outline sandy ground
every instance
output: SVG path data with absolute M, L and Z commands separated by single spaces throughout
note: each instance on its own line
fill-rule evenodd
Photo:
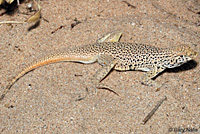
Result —
M 86 89 L 91 84 L 90 79 L 95 72 L 100 66 L 98 63 L 88 65 L 68 62 L 52 64 L 39 68 L 27 74 L 18 81 L 11 89 L 6 96 L 4 100 L 0 102 L 0 133 L 175 133 L 192 130 L 186 133 L 200 133 L 200 68 L 199 63 L 200 55 L 199 51 L 200 45 L 200 1 L 196 0 L 162 0 L 158 1 L 154 0 L 127 1 L 115 0 L 60 0 L 56 1 L 52 0 L 41 0 L 42 12 L 42 19 L 38 25 L 30 24 L 24 24 L 0 25 L 0 94 L 12 78 L 28 63 L 40 57 L 54 51 L 66 49 L 68 47 L 95 43 L 97 39 L 109 32 L 118 31 L 124 32 L 120 42 L 136 42 L 161 47 L 169 47 L 181 44 L 188 44 L 198 52 L 198 57 L 179 68 L 168 69 L 155 80 L 163 84 L 162 88 L 157 93 L 155 88 L 142 85 L 140 81 L 144 72 L 134 71 L 121 72 L 113 71 L 102 82 L 108 85 L 121 96 L 119 96 L 107 90 L 98 90 L 96 95 L 87 94 Z M 24 21 L 31 16 L 27 15 L 18 12 L 26 12 L 34 14 L 26 9 L 26 4 L 25 2 L 12 12 L 0 15 L 0 21 L 11 20 Z M 145 117 L 165 95 L 167 98 L 148 122 L 144 126 L 142 122 Z M 82 22 L 72 28 L 76 20 Z M 77 99 L 84 97 L 84 99 L 77 101 Z M 35 4 L 32 9 L 37 9 Z M 2 7 L 1 13 L 5 11 Z

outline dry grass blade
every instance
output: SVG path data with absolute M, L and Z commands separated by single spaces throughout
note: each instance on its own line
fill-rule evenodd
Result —
M 0 6 L 2 4 L 4 0 L 0 0 Z
M 35 22 L 39 20 L 41 15 L 41 6 L 39 5 L 39 1 L 38 3 L 38 8 L 39 10 L 32 16 L 27 20 L 25 21 L 29 23 Z M 34 0 L 34 2 L 35 2 L 35 1 Z
M 2 21 L 4 22 L 0 22 L 0 24 L 22 24 L 27 22 L 25 22 L 13 21 Z
M 41 9 L 37 12 L 35 12 L 37 13 L 32 16 L 27 20 L 25 21 L 29 23 L 35 22 L 39 20 L 41 15 Z
M 6 0 L 7 3 L 10 4 L 15 0 Z

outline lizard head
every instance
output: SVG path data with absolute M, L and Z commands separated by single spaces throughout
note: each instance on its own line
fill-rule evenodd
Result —
M 172 68 L 177 67 L 193 59 L 197 56 L 197 52 L 195 51 L 187 45 L 183 44 L 185 45 L 180 45 L 170 48 L 173 52 L 174 57 L 173 55 L 172 59 L 171 57 L 169 61 L 164 63 L 164 66 L 168 68 Z
M 172 50 L 178 55 L 176 56 L 183 56 L 188 58 L 188 60 L 190 60 L 196 57 L 197 56 L 197 52 L 195 51 L 187 45 L 183 44 L 184 45 L 180 45 L 173 47 L 172 46 Z

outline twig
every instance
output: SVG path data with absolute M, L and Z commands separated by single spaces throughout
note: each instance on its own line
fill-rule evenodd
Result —
M 166 95 L 163 99 L 158 102 L 158 103 L 153 109 L 145 118 L 143 121 L 143 125 L 150 119 L 157 110 L 166 99 L 167 101 L 167 99 Z
M 121 1 L 125 3 L 132 8 L 134 8 L 135 10 L 136 6 L 134 6 L 126 1 Z

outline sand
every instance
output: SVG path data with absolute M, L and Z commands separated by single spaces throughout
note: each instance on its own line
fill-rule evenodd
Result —
M 0 25 L 0 94 L 13 77 L 24 67 L 29 63 L 42 56 L 55 51 L 66 49 L 70 47 L 94 43 L 101 37 L 107 33 L 115 31 L 122 31 L 123 35 L 120 41 L 122 42 L 141 43 L 161 47 L 170 47 L 182 44 L 188 44 L 198 52 L 198 56 L 192 61 L 178 68 L 169 69 L 156 78 L 157 82 L 163 83 L 163 85 L 157 93 L 155 88 L 142 85 L 140 81 L 144 73 L 139 71 L 131 71 L 123 72 L 113 71 L 101 82 L 110 86 L 119 96 L 107 90 L 97 90 L 97 94 L 92 94 L 93 90 L 89 89 L 89 93 L 86 91 L 91 85 L 90 79 L 97 69 L 101 67 L 98 63 L 92 64 L 82 64 L 67 62 L 47 65 L 30 72 L 17 81 L 0 104 L 0 133 L 109 133 L 176 133 L 186 131 L 189 133 L 200 133 L 200 68 L 199 63 L 200 55 L 199 51 L 200 45 L 200 1 L 188 0 L 189 1 L 179 0 L 162 0 L 158 1 L 152 0 L 131 1 L 111 0 L 60 0 L 56 1 L 52 0 L 41 0 L 40 4 L 42 8 L 42 17 L 39 23 L 22 24 Z M 6 10 L 1 7 L 1 11 L 0 21 L 10 20 L 21 21 L 27 20 L 31 15 L 22 14 L 22 12 L 30 14 L 34 13 L 27 10 L 26 1 L 23 1 L 12 13 L 2 13 Z M 154 107 L 165 95 L 167 98 L 147 123 L 143 125 L 142 121 Z M 37 9 L 37 5 L 33 5 L 33 9 Z M 79 24 L 73 25 L 79 21 Z

